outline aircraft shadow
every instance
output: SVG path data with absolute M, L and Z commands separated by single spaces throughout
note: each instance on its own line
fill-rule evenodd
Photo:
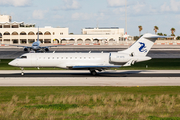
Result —
M 153 73 L 154 74 L 150 73 L 140 73 L 143 71 L 132 71 L 118 72 L 109 71 L 105 72 L 100 72 L 95 76 L 94 76 L 89 73 L 80 73 L 82 72 L 74 73 L 60 73 L 62 72 L 56 73 L 34 73 L 36 72 L 32 73 L 27 73 L 25 72 L 23 76 L 20 74 L 22 73 L 6 74 L 0 74 L 0 78 L 1 77 L 180 77 L 180 74 L 174 73 L 163 73 L 165 74 L 161 73 L 157 73 L 159 74 Z

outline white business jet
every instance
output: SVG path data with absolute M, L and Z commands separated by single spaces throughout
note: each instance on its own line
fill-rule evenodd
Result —
M 111 68 L 118 68 L 124 66 L 130 66 L 136 62 L 146 61 L 151 59 L 152 58 L 146 56 L 149 51 L 153 45 L 157 38 L 166 38 L 163 36 L 153 35 L 148 33 L 144 35 L 138 40 L 129 48 L 123 51 L 114 52 L 106 53 L 90 53 L 92 52 L 86 53 L 28 53 L 24 54 L 10 62 L 9 65 L 19 67 L 23 70 L 24 67 L 38 67 L 36 68 L 43 67 L 55 67 L 68 69 L 73 70 L 89 70 L 92 75 L 96 75 L 98 71 L 102 71 Z M 23 72 L 22 70 L 22 74 L 23 76 Z

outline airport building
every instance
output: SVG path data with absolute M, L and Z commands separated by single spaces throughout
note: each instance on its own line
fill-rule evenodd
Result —
M 82 45 L 111 44 L 116 44 L 123 40 L 124 38 L 124 30 L 125 29 L 116 27 L 100 28 L 88 28 L 82 29 L 82 34 L 77 35 L 73 34 L 69 34 L 69 29 L 67 28 L 55 28 L 48 26 L 47 26 L 43 28 L 39 28 L 39 40 L 40 38 L 41 43 L 46 44 L 67 44 Z M 7 15 L 0 15 L 0 42 L 3 44 L 28 44 L 32 43 L 37 40 L 38 30 L 35 26 L 35 24 L 26 24 L 23 22 L 12 22 L 12 20 L 11 16 Z

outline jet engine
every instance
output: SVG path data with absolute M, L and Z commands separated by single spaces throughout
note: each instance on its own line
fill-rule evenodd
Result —
M 110 63 L 118 65 L 122 65 L 126 63 L 128 61 L 132 59 L 132 57 L 130 55 L 126 54 L 112 53 L 110 53 L 109 59 Z
M 26 51 L 27 53 L 28 49 L 27 47 L 26 47 L 24 47 L 24 51 Z
M 49 48 L 47 47 L 43 50 L 46 52 L 50 51 L 49 50 Z

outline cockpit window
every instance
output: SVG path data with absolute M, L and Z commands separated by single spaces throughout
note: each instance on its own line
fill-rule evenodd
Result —
M 28 57 L 26 56 L 20 56 L 20 58 L 26 59 Z

